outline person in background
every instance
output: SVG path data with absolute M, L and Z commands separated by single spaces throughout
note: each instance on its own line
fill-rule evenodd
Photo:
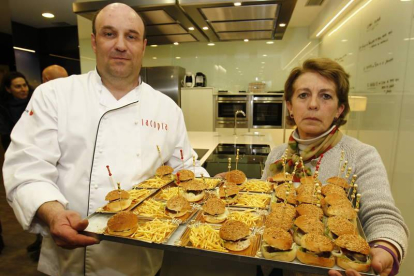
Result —
M 42 71 L 42 82 L 45 83 L 52 80 L 65 77 L 68 77 L 68 73 L 67 73 L 66 69 L 61 66 L 57 65 L 51 65 L 47 67 Z M 27 247 L 27 251 L 32 255 L 30 255 L 33 260 L 37 262 L 39 259 L 42 240 L 42 235 L 37 233 L 35 242 L 31 244 Z
M 14 126 L 17 122 L 26 108 L 31 96 L 31 94 L 28 83 L 26 77 L 22 73 L 18 72 L 10 72 L 3 77 L 2 84 L 0 90 L 0 131 L 1 135 L 2 145 L 5 151 L 6 151 L 10 143 L 10 134 Z
M 348 100 L 349 84 L 349 76 L 339 64 L 329 59 L 323 58 L 307 59 L 303 65 L 292 70 L 285 84 L 285 99 L 288 111 L 287 122 L 297 128 L 292 133 L 287 144 L 281 145 L 272 150 L 267 159 L 263 179 L 274 176 L 275 174 L 283 171 L 281 158 L 287 149 L 287 171 L 292 172 L 294 164 L 302 156 L 306 170 L 299 169 L 311 175 L 315 170 L 317 164 L 321 157 L 318 179 L 323 183 L 330 177 L 339 175 L 339 166 L 334 164 L 338 164 L 344 150 L 344 160 L 348 160 L 348 167 L 352 168 L 351 175 L 357 174 L 358 191 L 362 196 L 359 217 L 368 241 L 371 246 L 372 266 L 375 271 L 382 276 L 389 275 L 397 275 L 399 264 L 406 254 L 409 231 L 398 209 L 395 205 L 391 192 L 386 171 L 381 159 L 376 149 L 342 133 L 339 128 L 346 123 L 346 117 L 350 109 Z M 347 270 L 345 275 L 356 276 L 361 274 L 353 270 Z M 340 276 L 339 271 L 329 270 L 329 276 Z M 296 273 L 285 271 L 285 275 L 291 275 Z M 296 179 L 303 175 L 295 175 Z
M 3 77 L 2 83 L 0 89 L 0 128 L 1 140 L 4 151 L 6 151 L 10 143 L 10 134 L 14 126 L 24 111 L 29 101 L 31 93 L 30 92 L 28 83 L 24 75 L 19 72 L 10 72 Z M 5 245 L 2 236 L 2 231 L 1 220 L 0 222 L 0 255 Z
M 58 79 L 56 78 L 68 77 L 68 74 L 66 70 L 62 66 L 56 65 L 51 65 L 47 67 L 42 71 L 42 82 L 45 83 L 51 80 Z
M 163 251 L 101 240 L 79 233 L 88 227 L 87 217 L 106 204 L 105 196 L 115 188 L 110 180 L 106 166 L 110 166 L 114 181 L 120 183 L 122 189 L 131 190 L 133 185 L 154 176 L 156 169 L 164 163 L 178 171 L 184 167 L 194 169 L 196 175 L 209 175 L 198 163 L 193 167 L 193 157 L 198 158 L 189 142 L 182 111 L 171 99 L 138 79 L 146 46 L 145 27 L 141 17 L 128 5 L 112 2 L 96 13 L 91 36 L 92 47 L 96 55 L 96 69 L 86 74 L 57 79 L 40 85 L 36 90 L 27 108 L 34 113 L 27 113 L 20 119 L 12 133 L 12 141 L 5 157 L 3 173 L 7 199 L 24 229 L 34 233 L 42 233 L 43 239 L 38 269 L 48 275 L 129 275 L 154 276 L 161 266 Z M 183 161 L 180 154 L 181 149 L 183 153 Z

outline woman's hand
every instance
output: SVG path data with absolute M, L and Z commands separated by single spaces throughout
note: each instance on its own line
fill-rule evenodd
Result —
M 372 262 L 371 264 L 374 271 L 381 276 L 388 276 L 392 269 L 394 260 L 391 254 L 385 250 L 380 248 L 371 248 Z M 361 274 L 353 269 L 347 269 L 345 273 L 348 276 L 360 276 Z M 380 241 L 379 244 L 386 246 L 395 252 L 398 257 L 396 249 L 390 244 L 386 242 Z M 330 270 L 328 274 L 331 276 L 343 276 L 340 272 L 334 270 Z

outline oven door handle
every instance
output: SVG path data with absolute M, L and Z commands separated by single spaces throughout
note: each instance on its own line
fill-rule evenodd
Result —
M 247 103 L 247 101 L 218 101 L 218 103 Z
M 253 103 L 283 103 L 283 101 L 253 101 Z

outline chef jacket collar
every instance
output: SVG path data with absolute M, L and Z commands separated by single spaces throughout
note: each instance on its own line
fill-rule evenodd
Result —
M 143 85 L 142 84 L 141 77 L 139 77 L 139 85 L 125 95 L 121 99 L 117 100 L 107 88 L 103 84 L 100 75 L 95 67 L 94 75 L 95 73 L 95 79 L 97 83 L 97 91 L 99 94 L 99 100 L 100 104 L 108 109 L 113 109 L 130 104 L 130 103 L 139 101 Z

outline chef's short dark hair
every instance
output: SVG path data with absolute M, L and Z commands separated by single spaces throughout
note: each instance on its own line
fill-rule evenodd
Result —
M 107 6 L 114 3 L 109 3 L 97 11 L 94 16 L 92 22 L 92 32 L 95 36 L 96 34 L 96 26 L 95 28 L 96 19 L 99 13 Z M 146 38 L 146 25 L 144 20 L 139 14 L 139 13 L 134 10 L 136 13 L 141 19 L 143 23 L 144 27 L 143 40 L 147 39 Z
M 335 83 L 336 89 L 336 94 L 338 98 L 338 106 L 344 105 L 344 110 L 337 120 L 333 121 L 335 125 L 340 126 L 346 124 L 346 115 L 349 113 L 350 109 L 348 97 L 349 89 L 349 74 L 345 72 L 342 66 L 336 62 L 328 58 L 313 58 L 307 60 L 300 66 L 293 69 L 285 83 L 285 91 L 284 98 L 286 102 L 291 102 L 294 91 L 294 86 L 295 82 L 299 77 L 301 75 L 308 72 L 314 72 L 319 74 L 329 80 Z M 286 117 L 286 123 L 294 127 L 295 123 L 294 118 L 290 118 L 289 113 Z

